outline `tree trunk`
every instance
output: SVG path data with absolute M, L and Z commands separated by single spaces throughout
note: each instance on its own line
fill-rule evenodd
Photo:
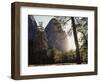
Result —
M 78 41 L 76 29 L 74 17 L 71 17 L 72 25 L 73 29 L 73 33 L 75 42 L 76 48 L 76 60 L 77 64 L 81 64 L 81 58 L 80 54 Z

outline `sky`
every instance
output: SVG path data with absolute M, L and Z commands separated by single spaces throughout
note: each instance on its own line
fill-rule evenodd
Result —
M 49 22 L 54 16 L 36 16 L 38 15 L 34 16 L 35 20 L 37 23 L 38 26 L 39 24 L 39 22 L 43 22 L 43 27 L 45 28 Z

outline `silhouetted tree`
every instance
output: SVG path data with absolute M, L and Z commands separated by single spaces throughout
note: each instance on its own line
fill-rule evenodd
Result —
M 81 58 L 80 54 L 78 41 L 76 29 L 74 17 L 71 17 L 73 30 L 74 37 L 76 48 L 76 58 L 77 64 L 81 64 Z

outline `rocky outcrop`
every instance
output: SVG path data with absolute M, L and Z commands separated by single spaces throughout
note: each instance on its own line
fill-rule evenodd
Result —
M 47 40 L 48 42 L 46 34 L 44 31 L 39 30 L 39 27 L 38 29 L 37 24 L 33 16 L 29 15 L 31 16 L 28 16 L 28 53 L 29 57 L 28 55 L 29 59 L 28 57 L 29 62 L 29 66 L 31 64 L 41 64 L 45 63 L 43 64 L 47 63 L 48 59 L 47 55 L 47 51 L 48 47 Z
M 38 30 L 36 21 L 35 20 L 33 16 L 31 15 L 29 15 L 28 18 L 28 38 L 29 40 L 33 40 L 35 35 L 36 35 L 37 30 Z
M 53 18 L 54 19 L 50 19 L 52 20 L 50 21 L 45 29 L 46 35 L 47 33 L 48 44 L 49 48 L 55 48 L 63 52 L 66 52 L 67 50 L 67 36 L 65 32 L 64 30 L 63 32 L 63 30 L 60 23 L 59 23 L 57 19 Z

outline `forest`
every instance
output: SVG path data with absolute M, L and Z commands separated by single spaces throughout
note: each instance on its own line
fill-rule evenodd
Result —
M 58 64 L 63 65 L 80 64 L 87 64 L 88 62 L 88 18 L 86 17 L 79 17 L 55 16 L 51 19 L 45 28 L 43 26 L 44 21 L 40 21 L 38 25 L 36 21 L 35 20 L 34 15 L 29 15 L 28 18 L 28 64 L 29 66 L 34 65 L 51 65 L 53 64 L 60 65 Z M 74 41 L 75 49 L 71 49 L 69 50 L 67 49 L 69 44 L 67 42 L 68 37 L 73 37 Z M 67 30 L 67 25 L 70 24 L 70 30 L 69 28 L 66 32 L 64 29 L 66 28 Z

